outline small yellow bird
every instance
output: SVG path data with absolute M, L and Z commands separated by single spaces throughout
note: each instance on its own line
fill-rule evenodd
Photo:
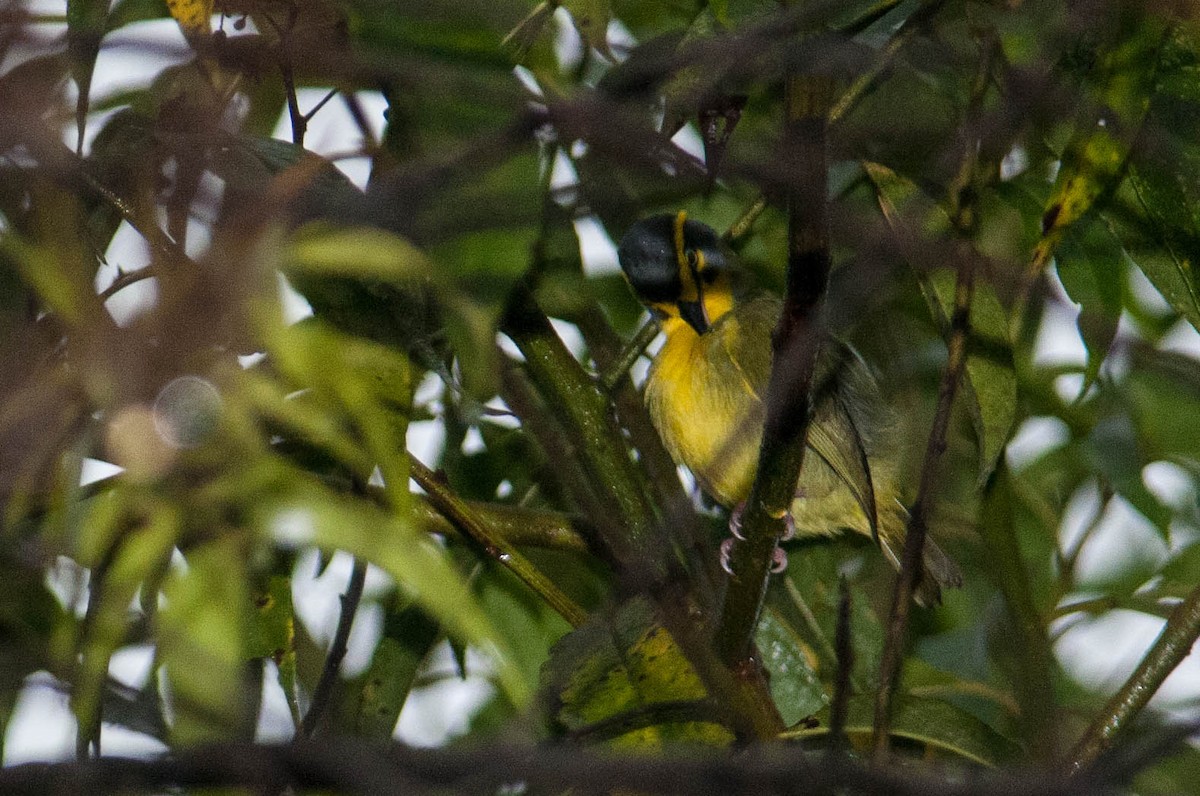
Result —
M 689 468 L 705 492 L 730 509 L 746 500 L 755 475 L 765 413 L 764 400 L 772 362 L 771 333 L 780 316 L 781 300 L 770 295 L 734 296 L 734 267 L 713 229 L 680 213 L 647 218 L 631 226 L 618 249 L 620 265 L 636 295 L 660 321 L 667 340 L 654 359 L 645 385 L 645 400 L 651 418 L 673 459 Z M 822 342 L 813 382 L 814 408 L 807 439 L 808 446 L 791 511 L 797 533 L 804 535 L 833 535 L 846 528 L 876 538 L 888 559 L 898 568 L 908 518 L 897 487 L 897 449 L 888 430 L 893 423 L 870 369 L 850 347 L 830 337 Z M 929 539 L 925 540 L 923 573 L 916 590 L 917 603 L 930 606 L 940 600 L 940 586 L 961 586 L 962 578 L 956 564 Z

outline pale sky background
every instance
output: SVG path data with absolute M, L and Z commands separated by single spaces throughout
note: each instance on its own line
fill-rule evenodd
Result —
M 1077 677 L 1113 690 L 1126 678 L 1162 628 L 1163 620 L 1130 611 L 1114 611 L 1097 618 L 1073 620 L 1054 645 L 1063 667 Z M 446 674 L 433 685 L 413 691 L 404 708 L 394 737 L 416 745 L 436 745 L 466 729 L 471 713 L 492 694 L 485 661 L 472 658 L 473 676 L 458 681 L 447 645 L 441 645 L 429 670 Z M 3 763 L 65 759 L 74 755 L 75 724 L 64 692 L 45 673 L 30 677 L 8 729 Z M 139 46 L 170 41 L 182 49 L 184 42 L 172 21 L 137 24 L 108 38 L 97 65 L 91 96 L 101 99 L 119 88 L 140 85 L 173 59 Z M 1165 560 L 1169 552 L 1152 526 L 1125 502 L 1112 502 L 1095 537 L 1079 560 L 1082 577 L 1094 576 L 1109 562 L 1150 554 Z M 316 555 L 310 552 L 296 566 L 292 590 L 297 613 L 317 641 L 329 643 L 351 567 L 350 557 L 339 553 L 320 578 L 314 578 Z M 1049 306 L 1036 344 L 1039 364 L 1084 364 L 1086 351 L 1075 327 L 1075 311 L 1058 285 L 1063 301 Z M 362 671 L 380 634 L 381 610 L 371 599 L 387 590 L 387 577 L 372 569 L 365 598 L 354 626 L 344 671 L 348 676 Z M 362 142 L 344 107 L 336 98 L 311 120 L 305 144 L 316 153 L 331 155 L 354 151 Z M 1055 418 L 1031 418 L 1023 424 L 1007 449 L 1008 464 L 1015 470 L 1066 440 L 1066 428 Z M 1195 700 L 1200 699 L 1200 661 L 1192 656 L 1178 668 L 1155 698 L 1155 705 L 1195 714 Z M 1170 506 L 1196 502 L 1192 480 L 1176 465 L 1158 461 L 1143 470 L 1147 487 Z M 577 221 L 586 271 L 594 274 L 618 271 L 614 243 L 599 223 L 591 218 Z M 282 740 L 291 737 L 291 720 L 273 673 L 268 670 L 260 738 Z M 150 669 L 150 649 L 142 647 L 124 649 L 113 658 L 112 675 L 131 686 L 143 686 Z M 104 754 L 143 754 L 164 749 L 156 740 L 107 724 L 103 734 Z M 1059 532 L 1065 541 L 1076 536 L 1097 511 L 1098 491 L 1084 488 L 1073 497 Z M 130 271 L 149 261 L 144 244 L 133 230 L 122 226 L 109 251 L 109 260 Z M 155 299 L 152 279 L 121 292 L 108 303 L 113 316 L 122 321 Z M 437 423 L 414 423 L 409 434 L 409 450 L 425 463 L 435 460 L 442 443 Z M 1200 334 L 1181 320 L 1163 346 L 1200 359 Z M 566 63 L 578 60 L 580 43 L 564 12 L 557 12 L 559 57 Z M 364 91 L 357 96 L 379 134 L 385 105 L 380 95 Z M 361 187 L 370 166 L 365 158 L 341 159 L 336 165 Z M 702 158 L 699 136 L 689 126 L 675 138 L 682 147 Z M 581 336 L 571 325 L 556 321 L 556 328 L 576 353 L 582 350 Z M 557 158 L 554 179 L 562 186 L 575 180 L 567 158 Z M 1144 277 L 1135 272 L 1132 286 L 1138 295 L 1163 303 Z M 79 571 L 64 561 L 53 581 L 60 586 L 79 581 Z M 1082 377 L 1062 377 L 1056 387 L 1064 397 L 1075 397 Z M 299 103 L 305 111 L 324 96 L 324 90 L 302 90 Z M 189 246 L 198 253 L 207 241 L 202 226 L 189 231 Z M 288 305 L 294 318 L 307 312 L 303 298 L 289 292 Z M 41 13 L 62 13 L 63 3 L 42 1 L 30 5 Z M 1195 538 L 1196 529 L 1178 528 L 1173 543 L 1177 547 Z M 631 42 L 628 32 L 614 23 L 609 32 L 613 42 Z M 418 393 L 418 400 L 437 394 L 437 383 L 430 378 Z M 278 137 L 291 140 L 286 114 L 275 131 Z M 113 470 L 97 462 L 86 477 L 97 478 Z M 97 276 L 100 289 L 116 275 L 109 266 Z M 1121 332 L 1136 335 L 1136 325 L 1124 318 Z M 103 124 L 94 117 L 89 124 L 89 139 Z M 42 26 L 47 38 L 58 34 L 52 26 Z M 0 73 L 12 67 L 12 57 L 0 66 Z M 644 358 L 634 376 L 645 375 Z M 74 146 L 73 127 L 64 137 Z M 479 445 L 476 435 L 465 444 Z M 1122 367 L 1118 359 L 1105 367 Z

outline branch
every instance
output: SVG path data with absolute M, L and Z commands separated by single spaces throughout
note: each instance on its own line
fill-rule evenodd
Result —
M 507 544 L 580 553 L 590 552 L 587 539 L 594 537 L 594 532 L 584 518 L 548 510 L 531 509 L 503 504 L 465 501 L 470 510 Z M 426 496 L 413 493 L 413 518 L 430 533 L 461 535 L 458 528 L 434 507 Z
M 974 286 L 974 261 L 969 255 L 960 263 L 957 274 L 955 304 L 950 326 L 947 363 L 939 389 L 938 403 L 925 454 L 916 501 L 912 507 L 902 554 L 900 570 L 895 581 L 885 643 L 880 668 L 879 687 L 876 693 L 873 748 L 877 760 L 885 756 L 888 750 L 892 697 L 898 684 L 912 599 L 922 568 L 922 556 L 927 527 L 927 515 L 938 480 L 940 457 L 945 448 L 952 407 L 965 366 L 970 307 Z
M 652 342 L 659 332 L 658 324 L 652 320 L 647 320 L 613 360 L 603 367 L 599 376 L 601 385 L 605 390 L 610 392 L 615 389 L 641 355 L 645 348 Z
M 603 510 L 591 517 L 626 589 L 652 596 L 663 622 L 716 702 L 728 708 L 733 731 L 742 738 L 773 737 L 783 726 L 761 677 L 738 678 L 717 660 L 711 647 L 705 606 L 698 604 L 694 595 L 680 588 L 679 562 L 644 487 L 644 480 L 614 419 L 606 397 L 563 344 L 525 286 L 513 293 L 501 329 L 516 343 L 526 359 L 525 368 L 569 442 L 590 487 L 599 497 Z
M 827 208 L 826 113 L 829 89 L 821 77 L 791 78 L 787 82 L 787 115 L 783 142 L 788 194 L 789 230 L 787 288 L 783 310 L 772 340 L 773 361 L 766 399 L 766 415 L 756 476 L 742 516 L 746 540 L 732 547 L 729 564 L 731 574 L 716 638 L 718 655 L 736 671 L 748 672 L 755 668 L 751 652 L 773 557 L 793 499 L 806 445 L 809 417 L 809 392 L 821 335 L 818 317 L 831 266 Z
M 628 376 L 629 366 L 657 334 L 659 325 L 651 319 L 644 324 L 632 341 L 624 345 L 597 304 L 589 303 L 571 318 L 578 326 L 601 373 L 601 383 L 614 405 L 618 417 L 638 455 L 639 462 L 646 475 L 646 484 L 653 502 L 661 508 L 664 517 L 663 528 L 676 554 L 684 560 L 695 590 L 707 595 L 713 593 L 716 559 L 706 541 L 707 537 L 699 522 L 691 500 L 683 488 L 675 462 L 665 448 L 661 438 L 650 417 L 641 394 Z
M 328 650 L 323 668 L 312 698 L 310 706 L 301 723 L 300 734 L 304 737 L 312 737 L 333 693 L 341 663 L 347 651 L 350 632 L 362 597 L 367 569 L 367 562 L 356 557 L 345 593 L 340 597 L 341 607 L 335 634 Z
M 410 457 L 411 477 L 428 493 L 431 503 L 457 528 L 466 536 L 481 545 L 488 556 L 500 562 L 543 599 L 575 628 L 586 620 L 587 613 L 506 540 L 499 535 L 478 516 L 464 500 L 454 493 L 431 471 L 416 459 Z
M 829 734 L 830 752 L 836 754 L 844 753 L 846 746 L 845 730 L 848 712 L 848 706 L 851 693 L 851 682 L 854 660 L 851 630 L 851 594 L 846 580 L 843 576 L 839 582 L 839 597 L 836 636 L 837 667 L 832 701 L 830 705 Z
M 883 72 L 890 67 L 898 53 L 937 11 L 944 4 L 944 0 L 931 0 L 925 3 L 906 19 L 901 27 L 881 50 L 874 62 L 844 91 L 830 110 L 828 118 L 831 125 L 838 124 L 875 83 Z M 881 6 L 886 14 L 895 4 L 885 1 Z
M 588 481 L 607 510 L 606 515 L 594 517 L 605 544 L 627 576 L 636 574 L 641 586 L 664 581 L 668 568 L 668 552 L 652 506 L 643 488 L 642 480 L 623 437 L 613 418 L 607 399 L 562 342 L 526 287 L 517 287 L 502 322 L 502 331 L 515 342 L 526 360 L 526 371 L 570 440 Z
M 1076 746 L 1070 758 L 1070 770 L 1076 772 L 1096 761 L 1099 756 L 1113 745 L 1116 738 L 1124 731 L 1147 704 L 1168 676 L 1190 652 L 1200 633 L 1200 587 L 1197 587 L 1175 608 L 1159 636 L 1131 676 L 1093 720 Z
M 557 417 L 552 414 L 530 382 L 526 370 L 515 362 L 503 361 L 501 368 L 501 394 L 506 404 L 520 420 L 521 427 L 535 442 L 540 449 L 545 463 L 539 483 L 553 491 L 561 492 L 580 514 L 589 518 L 605 518 L 611 515 L 596 493 L 583 468 L 573 442 L 568 437 Z M 600 533 L 594 524 L 588 527 L 592 532 L 586 536 L 590 547 L 607 556 L 602 541 L 606 534 Z
M 529 792 L 558 792 L 569 789 L 587 793 L 618 791 L 705 796 L 734 792 L 761 793 L 825 792 L 886 793 L 901 796 L 1086 796 L 1112 791 L 1101 767 L 1087 768 L 1071 779 L 1051 768 L 1004 772 L 976 769 L 957 773 L 951 778 L 899 767 L 876 768 L 845 757 L 812 756 L 767 746 L 735 751 L 710 749 L 691 755 L 624 755 L 596 752 L 571 746 L 541 747 L 491 744 L 419 749 L 393 743 L 373 743 L 360 738 L 330 738 L 273 745 L 235 742 L 188 747 L 167 756 L 148 759 L 111 758 L 53 763 L 27 763 L 0 769 L 0 791 L 9 796 L 83 796 L 111 792 L 145 793 L 184 788 L 244 788 L 271 794 L 285 789 L 364 793 L 382 796 L 428 792 L 491 792 L 520 782 Z M 1149 749 L 1139 750 L 1134 762 L 1144 766 L 1172 750 L 1196 729 L 1194 725 L 1159 737 Z
M 873 736 L 873 755 L 878 763 L 888 755 L 892 703 L 903 665 L 904 642 L 907 632 L 913 596 L 922 573 L 923 552 L 930 508 L 938 486 L 941 454 L 946 450 L 948 429 L 954 401 L 965 370 L 975 278 L 975 250 L 964 244 L 956 275 L 955 300 L 948 331 L 946 365 L 939 388 L 938 401 L 923 460 L 917 496 L 911 510 L 898 573 L 894 585 L 874 709 Z M 954 228 L 965 235 L 970 232 L 973 221 L 973 192 L 979 163 L 977 138 L 967 135 L 964 153 L 950 191 L 950 216 Z M 991 41 L 980 45 L 980 64 L 974 79 L 967 113 L 968 121 L 977 115 L 987 89 L 994 49 Z M 935 0 L 921 10 L 932 13 L 940 4 Z

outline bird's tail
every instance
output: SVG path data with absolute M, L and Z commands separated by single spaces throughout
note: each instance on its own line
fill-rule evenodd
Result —
M 956 563 L 927 534 L 924 541 L 922 569 L 914 593 L 914 600 L 923 607 L 931 607 L 940 604 L 942 587 L 957 588 L 963 585 L 963 576 Z M 881 512 L 879 540 L 883 553 L 899 571 L 909 515 L 907 511 L 899 501 L 894 501 L 894 510 Z

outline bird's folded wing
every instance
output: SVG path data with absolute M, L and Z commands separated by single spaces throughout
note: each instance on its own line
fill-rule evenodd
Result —
M 866 516 L 872 539 L 879 544 L 879 530 L 874 486 L 863 439 L 848 408 L 834 384 L 823 390 L 824 385 L 815 385 L 814 396 L 815 409 L 808 430 L 807 446 L 820 456 L 846 485 Z M 833 373 L 831 379 L 836 379 L 837 375 Z

